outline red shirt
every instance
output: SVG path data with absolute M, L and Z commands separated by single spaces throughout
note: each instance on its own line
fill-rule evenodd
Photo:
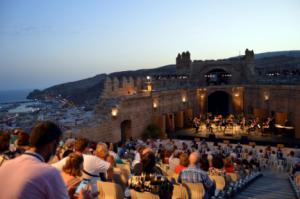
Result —
M 181 165 L 177 165 L 175 169 L 175 173 L 178 174 L 184 169 L 188 167 L 186 167 Z
M 234 167 L 233 165 L 228 165 L 230 166 L 224 167 L 226 173 L 234 173 L 235 172 Z

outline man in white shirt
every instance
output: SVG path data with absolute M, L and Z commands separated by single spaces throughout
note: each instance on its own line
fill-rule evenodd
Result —
M 30 149 L 20 156 L 14 159 L 6 161 L 0 169 L 0 198 L 7 199 L 60 199 L 67 199 L 69 198 L 65 184 L 59 172 L 53 167 L 47 163 L 55 154 L 59 142 L 61 137 L 62 133 L 58 126 L 51 122 L 42 122 L 35 126 L 30 136 Z M 78 198 L 84 198 L 83 193 Z

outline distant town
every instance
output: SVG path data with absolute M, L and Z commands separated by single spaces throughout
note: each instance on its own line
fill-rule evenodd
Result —
M 93 117 L 93 111 L 87 109 L 83 106 L 76 106 L 71 102 L 65 99 L 58 95 L 57 97 L 45 100 L 31 100 L 19 102 L 5 103 L 0 104 L 0 131 L 3 131 L 13 129 L 23 129 L 28 133 L 37 121 L 55 121 L 65 131 L 71 130 L 72 132 L 76 132 L 77 128 L 82 125 L 86 123 L 91 121 Z

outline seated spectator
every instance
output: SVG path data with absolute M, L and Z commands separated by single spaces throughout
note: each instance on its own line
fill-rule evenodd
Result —
M 140 163 L 141 158 L 141 154 L 142 152 L 146 147 L 142 145 L 138 146 L 136 151 L 135 152 L 134 160 L 132 162 L 132 166 L 131 164 L 132 168 L 134 168 L 135 164 Z
M 118 153 L 118 149 L 116 144 L 110 143 L 109 148 L 109 155 L 113 156 L 114 160 L 116 164 L 123 164 L 123 162 Z
M 190 154 L 189 159 L 189 166 L 185 169 L 181 171 L 178 178 L 178 182 L 181 183 L 187 182 L 188 183 L 201 183 L 203 184 L 205 189 L 205 193 L 204 198 L 206 199 L 214 195 L 215 189 L 215 183 L 211 180 L 210 179 L 205 171 L 201 170 L 198 166 L 200 159 L 200 155 L 198 152 L 194 152 Z
M 0 136 L 0 168 L 2 164 L 6 161 L 15 157 L 13 153 L 9 151 L 10 141 L 10 134 L 8 133 L 1 133 Z
M 72 198 L 75 191 L 81 180 L 80 177 L 82 174 L 81 172 L 83 168 L 83 156 L 80 154 L 79 154 L 74 153 L 70 154 L 68 159 L 62 169 L 61 174 L 64 181 L 68 190 L 68 191 L 70 198 Z
M 179 165 L 180 161 L 179 156 L 180 155 L 179 151 L 174 151 L 170 157 L 169 158 L 169 166 L 170 170 L 174 172 L 177 165 Z
M 41 122 L 34 127 L 30 136 L 30 149 L 20 156 L 4 163 L 2 167 L 0 167 L 0 185 L 1 189 L 0 194 L 0 198 L 7 199 L 11 198 L 18 199 L 27 199 L 44 198 L 67 199 L 69 198 L 65 184 L 60 174 L 57 170 L 47 163 L 55 154 L 59 142 L 62 135 L 62 133 L 58 126 L 51 122 Z M 88 197 L 82 189 L 79 198 L 83 198 Z
M 121 143 L 119 148 L 118 146 L 118 154 L 120 158 L 125 158 L 126 152 L 126 148 L 124 143 L 122 143 Z
M 214 155 L 212 161 L 212 167 L 209 168 L 208 175 L 212 175 L 223 176 L 225 177 L 225 170 L 223 168 L 224 166 L 222 156 L 218 155 Z
M 232 162 L 232 158 L 229 156 L 225 158 L 224 161 L 224 168 L 226 173 L 234 173 L 235 171 L 234 166 Z
M 16 141 L 17 148 L 16 151 L 19 155 L 23 154 L 25 151 L 29 149 L 29 135 L 27 133 L 23 132 L 19 132 L 17 137 L 18 137 Z
M 82 154 L 84 160 L 83 165 L 83 169 L 82 171 L 83 173 L 82 177 L 91 181 L 92 187 L 92 193 L 95 194 L 98 192 L 97 184 L 97 180 L 101 179 L 100 178 L 100 173 L 108 173 L 110 174 L 110 178 L 112 178 L 112 166 L 107 162 L 93 155 L 87 154 L 84 153 L 89 153 L 88 143 L 89 145 L 89 143 L 87 139 L 83 138 L 80 138 L 76 140 L 75 145 L 75 152 L 78 154 Z M 69 157 L 66 157 L 58 162 L 51 165 L 61 171 L 66 162 L 68 158 Z
M 154 153 L 153 152 L 146 149 L 142 152 L 141 162 L 135 165 L 134 170 L 134 176 L 131 177 L 129 181 L 129 188 L 138 191 L 146 191 L 159 195 L 160 198 L 169 199 L 173 198 L 172 197 L 173 186 L 163 174 L 159 167 L 156 166 L 155 157 Z
M 179 158 L 180 162 L 179 160 L 179 165 L 177 165 L 175 169 L 175 173 L 178 174 L 184 169 L 188 167 L 189 163 L 189 159 L 187 154 L 185 153 L 181 153 L 183 154 L 180 154 Z
M 209 161 L 207 157 L 207 155 L 202 155 L 201 159 L 200 160 L 200 167 L 203 171 L 208 172 L 209 170 L 209 166 L 210 168 L 209 163 Z

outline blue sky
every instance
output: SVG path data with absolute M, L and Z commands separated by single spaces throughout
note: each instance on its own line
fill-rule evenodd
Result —
M 250 1 L 232 0 L 162 0 L 132 0 L 122 1 L 112 0 L 108 1 L 92 0 L 0 0 L 0 90 L 30 88 L 44 88 L 59 83 L 77 80 L 98 74 L 124 70 L 129 70 L 155 67 L 174 63 L 178 52 L 189 50 L 193 59 L 209 59 L 224 58 L 237 55 L 244 52 L 245 48 L 253 49 L 257 53 L 261 52 L 285 50 L 300 50 L 300 0 L 254 0 Z

